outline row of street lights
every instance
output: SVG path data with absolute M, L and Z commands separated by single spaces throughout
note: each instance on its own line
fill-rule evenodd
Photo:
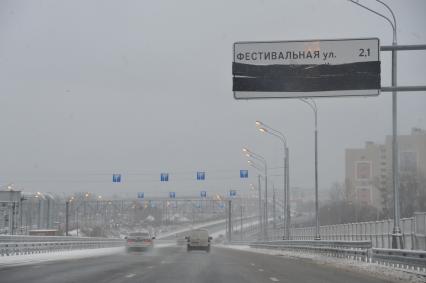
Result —
M 260 132 L 269 134 L 279 139 L 283 144 L 283 156 L 284 169 L 283 180 L 284 214 L 284 232 L 283 239 L 290 240 L 291 211 L 290 206 L 290 187 L 289 164 L 289 150 L 286 136 L 281 132 L 260 121 L 255 122 L 257 128 Z M 265 222 L 262 229 L 261 217 L 262 213 L 261 204 L 260 174 L 259 177 L 259 184 L 258 188 L 259 192 L 259 222 L 261 228 L 264 232 L 264 237 L 268 239 L 268 199 L 267 176 L 268 176 L 266 159 L 262 156 L 246 148 L 243 148 L 243 153 L 249 158 L 256 159 L 262 163 L 263 167 L 258 166 L 253 160 L 248 160 L 248 164 L 261 172 L 264 171 L 265 189 Z M 315 159 L 315 220 L 316 224 L 315 235 L 315 240 L 321 240 L 320 234 L 318 194 L 318 138 L 317 105 L 313 99 L 306 99 L 304 98 L 300 100 L 309 106 L 313 110 L 314 116 L 314 137 Z

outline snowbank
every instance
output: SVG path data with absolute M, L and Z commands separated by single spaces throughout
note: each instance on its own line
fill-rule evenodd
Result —
M 265 249 L 251 248 L 246 245 L 218 245 L 219 247 L 245 251 L 289 258 L 300 259 L 311 259 L 317 264 L 330 266 L 341 269 L 351 271 L 366 273 L 370 274 L 371 276 L 386 280 L 390 282 L 403 282 L 422 283 L 426 282 L 426 275 L 417 274 L 407 270 L 390 267 L 377 264 L 358 261 L 347 259 L 343 260 L 340 258 L 335 258 L 311 253 L 279 250 Z
M 4 256 L 0 257 L 0 267 L 11 266 L 17 266 L 34 264 L 43 262 L 63 260 L 68 260 L 95 257 L 110 255 L 124 252 L 124 247 L 113 247 L 111 248 L 87 249 L 82 250 L 60 251 L 48 253 L 34 254 L 23 255 L 9 256 Z

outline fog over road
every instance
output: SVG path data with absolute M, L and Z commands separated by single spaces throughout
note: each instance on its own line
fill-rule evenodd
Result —
M 327 266 L 316 264 L 308 260 L 286 258 L 218 247 L 212 247 L 211 253 L 200 251 L 187 252 L 184 246 L 160 245 L 150 252 L 134 252 L 128 253 L 122 252 L 112 255 L 74 260 L 68 260 L 44 263 L 40 263 L 18 267 L 0 267 L 0 281 L 5 283 L 12 282 L 41 282 L 45 283 L 68 282 L 90 283 L 97 282 L 180 282 L 184 283 L 193 282 L 251 282 L 255 283 L 264 282 L 312 282 L 319 283 L 324 282 L 353 283 L 357 282 L 370 283 L 387 281 L 369 277 L 361 273 L 356 273 Z

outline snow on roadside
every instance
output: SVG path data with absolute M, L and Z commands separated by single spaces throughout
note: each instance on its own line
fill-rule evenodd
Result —
M 233 249 L 282 257 L 298 259 L 309 259 L 318 264 L 329 266 L 349 271 L 368 273 L 372 276 L 382 279 L 400 283 L 405 282 L 418 283 L 422 283 L 426 282 L 426 275 L 418 274 L 405 270 L 382 265 L 374 263 L 370 263 L 347 259 L 343 260 L 339 258 L 329 257 L 311 253 L 291 251 L 281 250 L 264 249 L 252 248 L 246 245 L 217 245 L 218 247 Z
M 13 266 L 18 266 L 27 265 L 45 262 L 51 261 L 66 260 L 77 259 L 110 255 L 124 252 L 124 247 L 111 247 L 113 248 L 108 248 L 86 249 L 82 250 L 60 251 L 53 252 L 49 253 L 31 254 L 24 255 L 2 256 L 0 258 L 0 267 Z
M 225 235 L 226 232 L 225 229 L 221 229 L 223 230 L 220 230 L 210 234 L 213 238 L 214 239 L 221 235 Z M 243 229 L 247 228 L 253 225 L 258 225 L 259 221 L 257 220 L 252 220 L 254 221 L 247 222 L 243 224 Z M 274 218 L 270 218 L 271 221 Z
M 189 231 L 193 229 L 203 228 L 203 227 L 215 225 L 223 223 L 225 223 L 225 221 L 226 220 L 222 219 L 220 220 L 219 220 L 208 222 L 203 223 L 187 227 L 177 230 L 161 234 L 156 238 L 160 239 L 165 238 L 173 235 L 178 234 Z

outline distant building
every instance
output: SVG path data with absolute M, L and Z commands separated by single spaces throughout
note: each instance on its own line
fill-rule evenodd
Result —
M 385 197 L 392 197 L 390 189 L 392 186 L 392 136 L 387 136 L 384 144 L 376 144 L 370 141 L 366 143 L 364 148 L 350 149 L 346 149 L 345 158 L 346 190 L 347 198 L 364 204 L 373 205 L 382 211 Z M 410 135 L 402 135 L 398 136 L 399 155 L 399 169 L 401 173 L 422 174 L 426 175 L 426 131 L 418 128 L 413 128 Z

